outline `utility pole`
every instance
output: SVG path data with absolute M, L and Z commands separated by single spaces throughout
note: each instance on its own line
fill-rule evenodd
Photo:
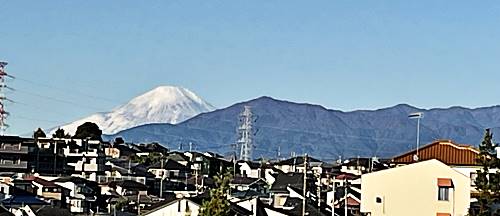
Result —
M 332 210 L 332 216 L 335 216 L 335 191 L 336 193 L 335 188 L 335 177 L 336 176 L 332 175 L 333 176 L 332 185 L 332 194 L 333 192 L 332 198 L 332 202 L 331 206 Z
M 321 174 L 318 174 L 317 178 L 318 182 L 316 183 L 318 183 L 317 196 L 317 204 L 319 209 L 321 205 Z
M 307 174 L 307 154 L 305 154 L 304 159 L 304 170 L 303 187 L 303 192 L 302 209 L 302 216 L 305 216 L 306 208 L 306 197 L 307 191 L 306 193 L 307 188 L 306 184 Z
M 161 169 L 160 167 L 161 171 L 160 184 L 160 198 L 162 198 L 163 190 L 163 181 L 165 174 L 163 168 L 163 158 L 161 155 L 160 161 Z
M 344 189 L 344 215 L 347 216 L 348 208 L 348 200 L 347 202 L 348 196 L 347 197 L 348 190 L 348 182 L 347 178 L 345 178 Z
M 141 215 L 140 212 L 141 214 L 140 209 L 140 194 L 138 190 L 137 201 L 137 215 L 140 216 Z

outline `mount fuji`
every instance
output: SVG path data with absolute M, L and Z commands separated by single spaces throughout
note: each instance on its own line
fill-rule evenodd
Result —
M 63 128 L 67 133 L 74 134 L 78 126 L 86 122 L 92 122 L 97 124 L 104 134 L 113 134 L 126 129 L 146 124 L 157 123 L 163 123 L 176 124 L 182 122 L 199 114 L 215 110 L 215 108 L 197 95 L 186 88 L 171 86 L 159 86 L 139 96 L 134 98 L 125 104 L 115 108 L 111 112 L 96 113 L 87 117 L 62 126 L 56 127 L 51 130 L 49 134 L 53 134 L 57 128 Z

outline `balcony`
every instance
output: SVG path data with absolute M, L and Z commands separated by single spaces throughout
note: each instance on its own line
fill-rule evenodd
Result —
M 108 183 L 112 181 L 118 181 L 129 180 L 138 182 L 144 184 L 146 184 L 146 177 L 127 176 L 123 176 L 119 177 L 115 176 L 104 176 L 100 175 L 102 176 L 97 176 L 97 182 L 101 184 L 102 183 Z
M 0 161 L 0 168 L 15 169 L 26 169 L 28 165 L 28 162 L 26 161 L 16 162 L 5 160 L 4 161 Z
M 13 146 L 3 145 L 5 146 L 0 146 L 0 154 L 5 153 L 22 154 L 28 154 L 28 147 L 26 146 Z

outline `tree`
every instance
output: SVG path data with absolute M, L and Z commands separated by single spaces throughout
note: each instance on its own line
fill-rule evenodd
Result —
M 201 210 L 200 216 L 230 216 L 230 204 L 227 198 L 229 191 L 229 184 L 232 178 L 232 176 L 228 173 L 226 173 L 220 177 L 221 176 L 215 176 L 216 185 L 217 187 L 210 190 L 210 200 L 204 201 L 202 205 Z
M 38 128 L 34 133 L 33 137 L 36 139 L 40 137 L 46 137 L 46 135 L 44 131 L 40 128 Z
M 60 128 L 58 128 L 52 136 L 54 138 L 71 138 L 71 136 L 67 133 L 65 133 L 64 129 Z
M 114 141 L 114 145 L 124 144 L 125 142 L 123 138 L 121 137 L 116 137 Z
M 475 212 L 471 212 L 471 215 L 478 216 L 487 216 L 492 215 L 492 205 L 498 202 L 498 197 L 500 194 L 500 189 L 499 172 L 495 173 L 490 173 L 490 169 L 496 169 L 500 167 L 499 160 L 496 154 L 496 149 L 497 145 L 492 142 L 493 134 L 489 131 L 491 130 L 487 128 L 482 142 L 479 146 L 480 153 L 476 161 L 481 166 L 481 170 L 477 170 L 477 176 L 475 180 L 476 187 L 479 193 L 478 201 L 479 209 Z
M 90 122 L 85 122 L 85 123 L 77 127 L 77 130 L 74 135 L 73 138 L 80 139 L 85 139 L 87 138 L 95 140 L 102 140 L 102 132 L 97 125 L 97 124 Z

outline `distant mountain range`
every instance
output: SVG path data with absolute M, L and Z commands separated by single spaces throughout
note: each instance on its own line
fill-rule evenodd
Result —
M 236 104 L 226 108 L 200 114 L 179 124 L 149 124 L 135 127 L 104 137 L 110 139 L 119 136 L 130 142 L 159 142 L 174 150 L 182 147 L 187 150 L 188 143 L 192 143 L 193 148 L 202 151 L 208 150 L 228 154 L 235 151 L 232 147 L 237 138 L 236 129 L 239 123 L 238 117 L 245 105 L 251 106 L 253 113 L 259 117 L 254 124 L 258 131 L 255 138 L 254 158 L 261 157 L 276 158 L 279 154 L 283 157 L 287 157 L 293 152 L 300 154 L 306 153 L 324 159 L 334 159 L 359 156 L 364 157 L 370 156 L 389 157 L 402 153 L 416 147 L 416 120 L 407 118 L 409 113 L 420 111 L 424 113 L 421 128 L 421 144 L 425 144 L 437 139 L 451 139 L 459 143 L 477 145 L 482 139 L 484 128 L 493 128 L 493 132 L 499 132 L 500 122 L 500 106 L 472 109 L 460 107 L 454 107 L 443 109 L 421 109 L 404 104 L 377 110 L 364 110 L 348 112 L 327 109 L 321 106 L 277 100 L 269 97 L 262 97 L 252 100 Z
M 179 123 L 201 113 L 214 110 L 215 108 L 194 93 L 187 89 L 181 87 L 167 86 L 160 86 L 141 95 L 131 100 L 127 103 L 112 110 L 112 111 L 104 113 L 97 113 L 85 118 L 73 122 L 68 124 L 53 128 L 49 134 L 53 134 L 57 128 L 61 127 L 67 132 L 74 134 L 78 126 L 86 122 L 91 122 L 96 123 L 105 134 L 112 134 L 133 127 L 151 123 L 169 123 L 174 124 Z

